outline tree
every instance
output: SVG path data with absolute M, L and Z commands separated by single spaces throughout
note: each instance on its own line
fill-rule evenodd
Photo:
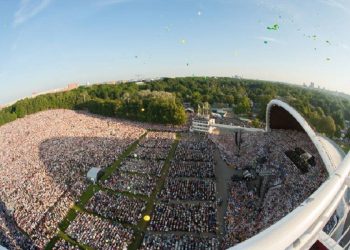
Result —
M 345 133 L 345 138 L 350 139 L 350 128 L 348 128 L 346 135 Z
M 234 108 L 235 113 L 240 114 L 246 114 L 251 112 L 251 101 L 247 96 L 243 96 L 240 100 L 238 104 L 236 105 L 235 110 Z
M 332 137 L 336 131 L 336 126 L 334 121 L 332 117 L 330 116 L 325 116 L 320 119 L 319 132 L 325 133 L 325 134 L 330 136 Z
M 256 128 L 261 128 L 262 124 L 260 120 L 258 119 L 260 118 L 255 118 L 252 122 L 252 126 Z

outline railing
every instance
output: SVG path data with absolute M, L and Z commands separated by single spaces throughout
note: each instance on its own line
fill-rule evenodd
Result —
M 335 211 L 342 200 L 346 191 L 347 191 L 349 182 L 347 179 L 350 172 L 350 152 L 340 165 L 319 188 L 319 189 L 297 208 L 282 219 L 262 232 L 230 249 L 239 250 L 243 249 L 256 250 L 266 249 L 273 250 L 286 249 L 290 250 L 295 249 L 308 249 L 314 244 L 323 228 Z

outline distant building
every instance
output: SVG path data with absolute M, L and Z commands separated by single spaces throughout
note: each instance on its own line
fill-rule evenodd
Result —
M 228 112 L 222 109 L 212 108 L 212 112 L 218 114 L 222 117 L 226 117 L 227 113 Z
M 184 110 L 189 113 L 194 113 L 194 109 L 189 107 Z
M 69 85 L 68 83 L 67 90 L 71 90 L 77 88 L 78 88 L 79 85 L 76 83 L 70 83 Z
M 309 87 L 312 88 L 316 87 L 315 86 L 315 83 L 313 82 L 311 82 Z
M 139 85 L 145 85 L 145 82 L 141 81 L 138 81 L 134 84 Z
M 210 126 L 215 124 L 215 119 L 211 119 L 207 117 L 194 117 L 192 121 L 192 126 L 190 127 L 190 131 L 193 132 L 199 132 L 208 133 L 212 133 L 214 127 Z

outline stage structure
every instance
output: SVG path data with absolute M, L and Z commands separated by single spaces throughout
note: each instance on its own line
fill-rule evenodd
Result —
M 302 116 L 293 108 L 289 105 L 279 100 L 273 100 L 267 105 L 266 116 L 266 131 L 267 133 L 274 129 L 296 130 L 306 133 L 315 145 L 328 172 L 329 178 L 307 199 L 298 207 L 279 221 L 265 230 L 249 239 L 230 249 L 239 250 L 245 249 L 254 250 L 268 249 L 275 250 L 286 249 L 290 250 L 299 249 L 309 249 L 314 246 L 317 249 L 348 249 L 350 245 L 350 229 L 348 220 L 350 196 L 349 186 L 350 182 L 349 176 L 350 170 L 350 153 L 346 156 L 327 138 L 316 133 Z M 329 231 L 324 230 L 325 225 L 330 221 L 334 224 L 333 228 Z

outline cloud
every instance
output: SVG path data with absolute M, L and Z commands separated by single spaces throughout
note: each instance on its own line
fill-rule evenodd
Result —
M 340 9 L 348 13 L 350 13 L 350 5 L 345 3 L 347 2 L 343 0 L 322 0 L 322 4 L 323 3 L 332 7 Z
M 54 0 L 21 0 L 20 3 L 18 10 L 17 10 L 14 15 L 14 19 L 13 23 L 15 27 L 23 23 L 32 18 L 38 14 L 46 8 Z
M 123 3 L 131 1 L 132 0 L 100 0 L 96 3 L 101 6 L 105 6 L 110 5 Z

